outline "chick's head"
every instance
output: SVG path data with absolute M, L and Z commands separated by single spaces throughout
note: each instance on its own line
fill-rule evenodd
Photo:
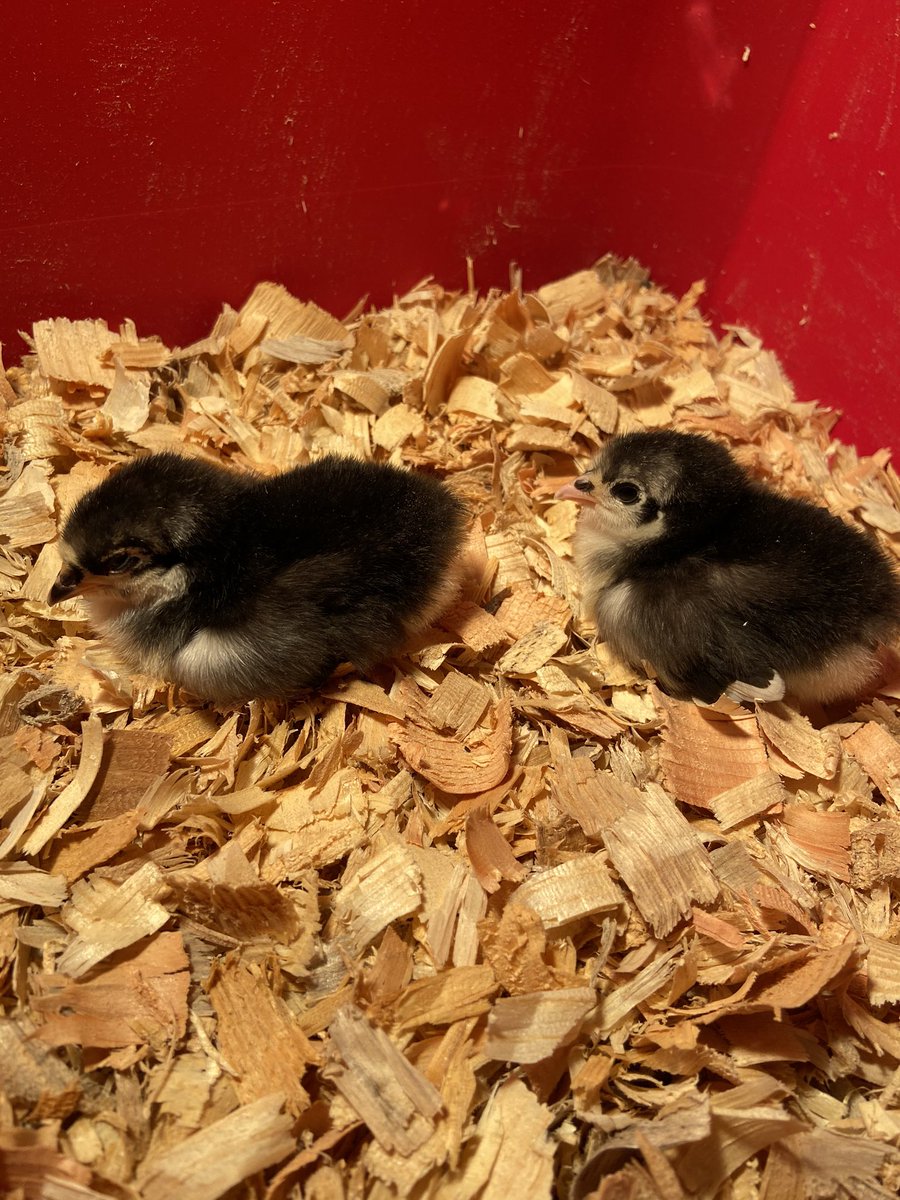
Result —
M 108 610 L 139 607 L 174 598 L 188 587 L 190 565 L 203 554 L 210 524 L 214 523 L 222 505 L 221 470 L 204 463 L 170 454 L 157 454 L 134 459 L 80 498 L 63 524 L 59 545 L 63 566 L 50 593 L 51 604 L 75 595 L 84 595 L 92 604 Z
M 581 518 L 596 527 L 606 538 L 624 545 L 683 536 L 691 530 L 707 526 L 746 486 L 746 477 L 724 447 L 700 435 L 663 430 L 623 434 L 609 441 L 589 470 L 557 492 L 557 498 L 576 500 L 588 509 Z

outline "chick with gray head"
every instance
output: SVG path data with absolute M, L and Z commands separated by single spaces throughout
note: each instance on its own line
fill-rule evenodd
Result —
M 364 670 L 396 653 L 413 633 L 427 626 L 456 596 L 455 563 L 464 535 L 465 509 L 441 482 L 391 466 L 332 456 L 269 478 L 234 471 L 209 462 L 166 453 L 135 458 L 81 498 L 64 523 L 59 544 L 64 564 L 50 594 L 51 604 L 78 594 L 84 598 L 92 622 L 131 667 L 182 685 L 199 696 L 229 703 L 251 698 L 287 698 L 323 682 L 339 663 L 350 662 Z
M 900 632 L 900 582 L 874 539 L 813 504 L 781 495 L 751 479 L 722 445 L 703 436 L 669 431 L 629 433 L 610 440 L 588 472 L 558 491 L 557 497 L 583 503 L 573 546 L 587 609 L 595 619 L 600 635 L 623 661 L 649 669 L 672 696 L 712 703 L 724 694 L 737 701 L 773 701 L 788 692 L 801 701 L 826 701 L 858 695 L 876 683 L 884 667 L 878 650 Z

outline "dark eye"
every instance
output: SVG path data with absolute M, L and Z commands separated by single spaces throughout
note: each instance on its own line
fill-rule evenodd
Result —
M 139 565 L 141 560 L 136 556 L 125 551 L 111 554 L 104 562 L 103 565 L 106 572 L 110 574 L 119 574 L 132 570 Z
M 621 503 L 629 506 L 635 504 L 641 497 L 640 489 L 634 483 L 623 481 L 611 485 L 610 489 L 610 493 L 615 499 Z

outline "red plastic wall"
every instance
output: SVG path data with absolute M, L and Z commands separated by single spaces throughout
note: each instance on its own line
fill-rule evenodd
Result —
M 10 362 L 24 349 L 15 331 L 46 315 L 133 317 L 141 330 L 182 344 L 206 332 L 223 299 L 238 305 L 258 278 L 271 278 L 341 314 L 366 292 L 378 304 L 427 274 L 461 287 L 469 254 L 480 286 L 508 282 L 510 260 L 522 264 L 526 287 L 587 265 L 606 250 L 637 256 L 674 290 L 707 277 L 707 309 L 716 320 L 747 323 L 780 353 L 800 395 L 846 410 L 840 433 L 866 450 L 899 439 L 896 368 L 900 314 L 899 11 L 895 0 L 719 0 L 535 0 L 531 3 L 337 0 L 260 0 L 228 5 L 207 0 L 150 0 L 134 5 L 46 3 L 3 8 L 0 95 L 4 181 L 0 202 L 0 336 Z

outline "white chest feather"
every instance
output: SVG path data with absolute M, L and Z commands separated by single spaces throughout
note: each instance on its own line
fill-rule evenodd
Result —
M 575 560 L 581 577 L 584 602 L 591 615 L 596 614 L 600 596 L 613 577 L 621 550 L 621 542 L 598 528 L 592 523 L 582 520 L 576 529 L 573 547 Z
M 595 609 L 597 622 L 598 637 L 612 647 L 620 656 L 632 661 L 639 661 L 644 654 L 635 633 L 634 598 L 631 582 L 622 581 L 600 591 L 598 595 Z
M 225 634 L 209 629 L 200 629 L 173 659 L 172 672 L 176 679 L 189 688 L 200 691 L 215 689 L 239 675 L 246 647 L 241 638 L 235 635 Z
M 613 635 L 628 626 L 632 602 L 631 585 L 627 580 L 603 589 L 598 598 L 597 611 L 599 632 L 606 637 Z
M 612 520 L 609 515 L 601 510 L 587 509 L 579 518 L 573 542 L 574 555 L 584 583 L 586 597 L 594 595 L 612 582 L 623 559 L 634 547 L 659 538 L 663 534 L 664 523 L 661 511 L 652 520 L 639 524 Z

